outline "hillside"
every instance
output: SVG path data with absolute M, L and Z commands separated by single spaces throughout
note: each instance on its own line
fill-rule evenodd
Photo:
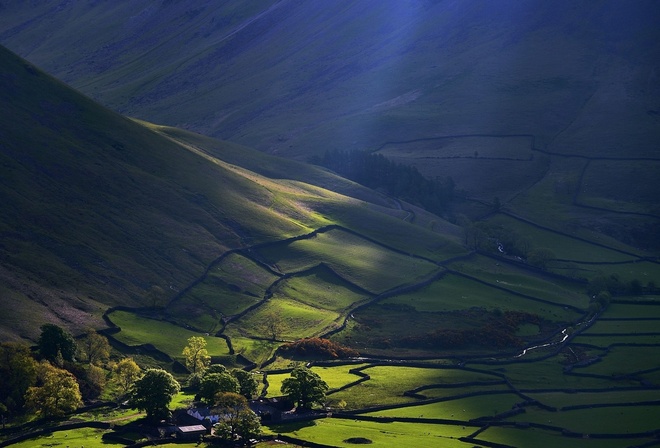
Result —
M 660 169 L 656 143 L 660 140 L 660 83 L 658 79 L 660 6 L 651 0 L 637 1 L 622 7 L 620 2 L 529 1 L 501 3 L 481 0 L 455 2 L 418 0 L 409 2 L 368 0 L 323 3 L 286 0 L 209 3 L 183 1 L 73 2 L 38 0 L 30 3 L 4 2 L 0 16 L 0 42 L 103 104 L 127 115 L 191 130 L 303 161 L 328 149 L 353 149 L 377 152 L 399 162 L 415 165 L 429 178 L 450 176 L 466 197 L 491 204 L 496 197 L 513 212 L 534 220 L 549 221 L 553 228 L 594 239 L 613 238 L 639 249 L 660 250 L 660 242 L 650 230 L 658 226 L 658 183 L 654 181 Z M 456 211 L 478 217 L 487 210 L 470 201 Z
M 103 327 L 100 315 L 112 305 L 149 306 L 162 304 L 203 273 L 209 264 L 228 250 L 304 234 L 322 226 L 339 222 L 348 227 L 370 227 L 372 232 L 395 232 L 400 243 L 430 254 L 440 246 L 453 246 L 451 239 L 418 227 L 413 238 L 404 236 L 416 227 L 402 220 L 408 213 L 386 198 L 320 169 L 273 157 L 258 159 L 263 154 L 188 133 L 180 133 L 190 141 L 184 144 L 172 139 L 178 131 L 138 123 L 105 109 L 6 50 L 0 48 L 0 63 L 4 69 L 0 81 L 0 194 L 3 206 L 0 227 L 2 242 L 0 249 L 3 308 L 13 310 L 0 316 L 0 338 L 35 338 L 39 325 L 48 321 L 62 324 L 77 332 L 89 325 Z M 337 194 L 323 187 L 333 187 L 345 194 Z M 238 167 L 243 159 L 250 169 Z M 227 162 L 216 157 L 226 154 Z

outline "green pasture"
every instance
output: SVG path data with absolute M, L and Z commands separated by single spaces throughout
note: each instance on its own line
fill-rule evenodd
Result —
M 494 366 L 482 365 L 475 363 L 467 363 L 471 367 L 477 367 L 486 370 L 491 370 L 505 375 L 510 381 L 512 385 L 518 389 L 532 392 L 535 389 L 547 389 L 548 387 L 564 389 L 573 389 L 577 390 L 591 388 L 606 388 L 611 386 L 611 381 L 601 378 L 580 377 L 571 375 L 565 375 L 563 372 L 563 367 L 558 357 L 553 357 L 548 359 L 538 360 L 528 363 L 523 362 L 508 364 L 502 366 L 492 365 Z
M 600 336 L 592 333 L 581 334 L 574 339 L 572 343 L 581 344 L 587 344 L 605 348 L 615 344 L 627 343 L 634 344 L 645 344 L 658 345 L 660 349 L 660 335 L 633 335 L 635 334 L 627 335 L 622 334 L 608 335 L 604 335 Z M 654 350 L 651 347 L 650 350 Z
M 207 349 L 210 355 L 215 356 L 229 355 L 229 351 L 225 340 L 217 337 L 203 335 L 167 322 L 143 317 L 133 313 L 124 311 L 114 311 L 108 315 L 111 321 L 122 330 L 112 336 L 130 347 L 150 343 L 173 358 L 181 358 L 183 349 L 187 344 L 188 337 L 201 336 L 207 341 Z
M 590 163 L 584 175 L 578 201 L 584 204 L 624 212 L 651 213 L 660 214 L 660 209 L 657 203 L 657 199 L 660 195 L 660 186 L 657 181 L 657 174 L 660 170 L 660 161 L 627 161 L 595 160 Z
M 635 280 L 639 280 L 644 287 L 650 282 L 660 285 L 660 264 L 643 261 L 634 263 L 626 263 L 610 265 L 592 265 L 575 263 L 581 270 L 586 275 L 590 277 L 598 275 L 617 275 L 621 282 L 626 283 Z
M 611 317 L 620 318 L 655 318 L 660 319 L 660 306 L 653 305 L 653 302 L 647 302 L 641 301 L 638 303 L 633 304 L 623 303 L 610 303 L 602 316 L 607 318 Z
M 168 314 L 174 318 L 190 324 L 198 328 L 209 329 L 209 332 L 218 330 L 219 322 L 223 317 L 235 315 L 258 302 L 263 298 L 266 290 L 278 277 L 251 260 L 239 254 L 234 253 L 229 255 L 211 269 L 204 279 L 176 300 L 168 305 Z
M 580 392 L 551 392 L 527 393 L 526 395 L 533 399 L 538 400 L 540 403 L 560 409 L 569 406 L 600 404 L 606 404 L 629 403 L 651 401 L 660 401 L 660 390 L 646 389 L 644 390 L 615 390 L 595 392 L 582 391 Z
M 501 394 L 490 394 L 445 401 L 427 404 L 422 404 L 393 409 L 367 413 L 365 415 L 382 417 L 405 418 L 422 418 L 449 419 L 467 421 L 481 417 L 490 417 L 512 409 L 515 404 L 524 401 L 520 396 L 509 392 Z
M 628 255 L 606 248 L 550 231 L 541 229 L 524 222 L 502 214 L 498 214 L 488 219 L 489 223 L 502 225 L 505 228 L 511 229 L 531 239 L 533 247 L 548 248 L 552 250 L 557 258 L 575 261 L 600 262 L 620 262 L 634 260 L 635 257 Z
M 339 277 L 323 266 L 319 266 L 301 274 L 290 277 L 278 283 L 273 290 L 273 298 L 289 298 L 313 307 L 338 312 L 342 312 L 348 310 L 357 302 L 367 299 L 368 296 Z
M 53 447 L 57 446 L 66 447 L 106 448 L 113 447 L 124 447 L 126 444 L 118 443 L 106 442 L 102 440 L 102 435 L 112 430 L 90 428 L 82 428 L 69 430 L 52 432 L 51 434 L 38 437 L 11 445 L 12 447 L 19 448 Z
M 585 448 L 622 448 L 622 446 L 637 446 L 649 440 L 647 439 L 625 439 L 622 445 L 622 440 L 615 438 L 607 439 L 599 438 L 595 439 L 585 438 L 579 438 L 563 436 L 557 432 L 549 431 L 533 428 L 516 428 L 495 426 L 491 426 L 477 436 L 474 446 L 480 446 L 477 441 L 481 440 L 493 443 L 496 443 L 517 448 L 540 447 Z
M 471 444 L 460 442 L 458 438 L 467 436 L 474 432 L 476 428 L 468 426 L 395 422 L 373 422 L 350 419 L 328 418 L 311 421 L 281 425 L 273 425 L 268 428 L 272 434 L 284 434 L 304 440 L 337 447 L 353 448 L 357 445 L 345 442 L 349 438 L 366 438 L 373 442 L 367 446 L 374 447 L 387 447 L 416 448 L 428 446 L 437 446 L 445 448 L 470 448 Z
M 314 267 L 323 262 L 345 279 L 369 291 L 382 292 L 399 285 L 412 283 L 428 276 L 439 268 L 435 265 L 426 261 L 403 255 L 341 230 L 333 230 L 319 234 L 312 238 L 295 241 L 291 243 L 273 245 L 260 249 L 259 253 L 273 266 L 285 273 L 298 272 Z
M 349 365 L 331 366 L 314 366 L 310 369 L 316 373 L 327 383 L 331 390 L 336 389 L 360 379 L 361 377 L 348 371 L 365 366 L 365 364 L 347 364 Z
M 224 334 L 230 337 L 232 344 L 232 346 L 236 354 L 240 354 L 253 362 L 260 364 L 266 361 L 270 358 L 281 343 L 263 339 L 254 339 L 242 336 L 235 327 L 227 330 Z
M 371 379 L 331 395 L 333 400 L 337 401 L 344 400 L 347 404 L 347 409 L 359 409 L 372 406 L 405 403 L 416 401 L 412 398 L 404 396 L 404 392 L 426 385 L 463 383 L 469 381 L 490 381 L 500 379 L 495 376 L 457 369 L 430 368 L 398 366 L 373 366 L 362 370 L 362 372 L 369 375 Z
M 257 308 L 242 316 L 240 320 L 233 321 L 227 325 L 227 334 L 238 333 L 248 337 L 271 337 L 272 334 L 269 325 L 277 324 L 276 339 L 281 340 L 294 340 L 306 337 L 317 336 L 340 324 L 341 317 L 339 313 L 308 305 L 290 298 L 279 296 L 272 298 Z
M 581 334 L 586 336 L 605 333 L 622 334 L 649 333 L 660 333 L 660 318 L 656 320 L 599 320 Z
M 276 397 L 282 395 L 281 388 L 282 383 L 285 379 L 290 377 L 290 373 L 279 373 L 275 374 L 267 374 L 268 387 L 266 397 Z
M 616 406 L 553 412 L 546 411 L 539 408 L 527 408 L 525 413 L 512 417 L 510 421 L 546 424 L 585 434 L 595 433 L 602 434 L 630 434 L 656 430 L 660 428 L 658 417 L 660 410 L 660 405 L 651 406 L 647 405 L 637 406 Z
M 609 349 L 606 355 L 603 356 L 601 361 L 588 366 L 574 369 L 574 373 L 585 373 L 610 376 L 617 376 L 635 373 L 641 371 L 660 367 L 657 356 L 658 351 L 658 347 L 627 347 L 617 346 Z
M 516 295 L 462 276 L 447 274 L 438 280 L 423 288 L 412 292 L 395 296 L 384 300 L 378 303 L 385 304 L 391 303 L 411 306 L 419 312 L 437 312 L 468 309 L 475 307 L 479 307 L 491 310 L 496 309 L 528 312 L 536 314 L 550 321 L 570 322 L 578 317 L 576 313 L 565 309 L 559 304 L 555 306 L 521 297 Z M 500 285 L 506 288 L 507 284 Z
M 516 292 L 562 305 L 570 305 L 580 308 L 587 308 L 589 301 L 589 297 L 584 291 L 584 285 L 558 279 L 550 279 L 532 271 L 520 268 L 512 264 L 482 256 L 475 256 L 466 261 L 458 261 L 449 265 L 452 269 L 479 279 L 486 282 L 509 289 Z
M 465 394 L 471 394 L 483 392 L 503 392 L 512 390 L 505 384 L 483 384 L 483 385 L 440 387 L 434 387 L 422 390 L 416 393 L 429 399 L 440 398 L 450 398 L 459 396 Z

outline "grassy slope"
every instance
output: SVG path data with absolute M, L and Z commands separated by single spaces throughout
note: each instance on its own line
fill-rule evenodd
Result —
M 39 325 L 45 321 L 62 322 L 77 331 L 87 325 L 101 325 L 98 315 L 107 305 L 124 304 L 142 306 L 150 304 L 145 292 L 155 286 L 160 287 L 162 301 L 199 275 L 210 262 L 229 248 L 295 236 L 337 221 L 374 228 L 394 228 L 402 242 L 413 227 L 392 215 L 385 201 L 374 193 L 361 193 L 374 199 L 372 205 L 298 181 L 277 181 L 220 160 L 198 149 L 183 146 L 144 126 L 104 109 L 5 50 L 0 50 L 3 68 L 0 117 L 2 141 L 0 189 L 3 200 L 3 213 L 0 225 L 2 252 L 3 301 L 15 311 L 0 319 L 3 337 L 34 337 Z M 421 229 L 426 250 L 458 246 L 438 234 Z M 277 168 L 278 159 L 271 158 L 262 164 L 263 171 L 285 172 L 287 165 Z M 343 190 L 349 192 L 348 183 L 334 179 L 331 173 L 322 172 L 327 185 L 344 183 Z
M 657 172 L 656 143 L 660 137 L 657 68 L 660 51 L 657 23 L 660 11 L 655 1 L 641 1 L 623 8 L 615 1 L 595 6 L 568 1 L 511 3 L 505 7 L 475 0 L 453 4 L 443 2 L 353 1 L 323 4 L 274 1 L 242 4 L 224 3 L 165 2 L 157 5 L 145 0 L 131 2 L 90 4 L 77 2 L 59 5 L 44 1 L 6 4 L 0 16 L 0 41 L 108 106 L 127 114 L 211 134 L 265 151 L 303 160 L 330 148 L 384 150 L 395 160 L 416 165 L 429 177 L 450 175 L 468 195 L 490 202 L 497 196 L 520 214 L 535 220 L 550 220 L 555 228 L 597 239 L 605 235 L 638 247 L 660 249 L 660 240 L 651 233 L 657 225 L 657 183 L 651 181 Z M 590 158 L 608 157 L 632 159 L 606 162 L 594 160 L 580 184 L 581 160 L 531 151 L 535 149 Z M 573 199 L 601 210 L 573 206 Z M 482 211 L 469 206 L 464 213 L 477 214 Z M 620 214 L 624 211 L 656 216 Z

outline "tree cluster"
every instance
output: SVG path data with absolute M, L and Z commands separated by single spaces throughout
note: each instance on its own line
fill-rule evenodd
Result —
M 326 167 L 347 178 L 368 187 L 375 189 L 382 189 L 392 196 L 402 199 L 419 206 L 435 214 L 443 214 L 454 196 L 454 183 L 452 178 L 431 180 L 426 178 L 414 167 L 393 162 L 379 154 L 373 154 L 362 151 L 345 151 L 335 150 L 328 151 L 321 157 L 314 158 L 311 162 Z
M 43 324 L 35 352 L 27 346 L 19 343 L 0 343 L 0 412 L 3 418 L 19 415 L 28 411 L 43 417 L 58 417 L 75 410 L 82 404 L 83 400 L 95 399 L 100 395 L 106 384 L 106 372 L 103 368 L 109 357 L 110 347 L 107 339 L 90 329 L 78 342 L 68 332 L 54 324 Z
M 353 349 L 324 338 L 312 337 L 314 338 L 306 338 L 302 339 L 282 345 L 279 350 L 283 356 L 314 357 L 324 359 L 344 359 L 359 356 L 359 353 Z

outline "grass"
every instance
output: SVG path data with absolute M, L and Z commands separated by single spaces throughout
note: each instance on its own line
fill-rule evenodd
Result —
M 295 300 L 284 297 L 274 297 L 244 316 L 238 321 L 228 324 L 227 329 L 228 333 L 234 331 L 249 337 L 262 337 L 272 335 L 268 325 L 273 322 L 277 322 L 276 336 L 278 340 L 294 340 L 306 337 L 317 336 L 334 327 L 338 326 L 341 315 L 335 312 L 307 305 Z
M 273 293 L 273 298 L 290 298 L 310 306 L 336 312 L 345 312 L 355 305 L 355 303 L 367 299 L 368 295 L 352 286 L 323 266 L 319 266 L 299 275 L 293 276 L 279 283 Z
M 575 373 L 586 373 L 610 376 L 618 376 L 659 367 L 657 361 L 653 356 L 648 355 L 654 352 L 654 348 L 644 347 L 612 347 L 609 351 L 599 362 L 586 367 L 577 369 Z
M 512 393 L 503 393 L 505 394 L 486 395 L 464 398 L 428 404 L 422 404 L 400 408 L 367 413 L 367 415 L 382 417 L 407 418 L 425 418 L 444 419 L 468 421 L 476 418 L 483 417 L 494 416 L 503 412 L 511 410 L 514 405 L 522 401 L 521 397 Z
M 587 448 L 591 447 L 598 448 L 622 448 L 621 439 L 616 438 L 610 439 L 604 439 L 600 438 L 596 439 L 565 437 L 558 433 L 536 429 L 518 429 L 503 427 L 491 426 L 483 432 L 478 435 L 477 439 L 493 443 L 497 443 L 518 448 L 523 448 L 537 446 L 549 447 L 576 448 Z M 648 441 L 648 439 L 626 439 L 626 446 L 636 446 Z
M 578 392 L 580 393 L 557 392 L 535 393 L 526 394 L 530 397 L 546 405 L 558 408 L 569 406 L 597 404 L 606 404 L 627 403 L 660 400 L 660 391 L 655 390 L 625 390 L 621 391 L 615 390 L 613 391 L 591 392 Z
M 384 304 L 391 303 L 413 306 L 418 312 L 435 312 L 468 309 L 474 307 L 481 307 L 490 310 L 494 309 L 524 311 L 537 314 L 546 319 L 556 321 L 571 321 L 577 317 L 575 313 L 566 311 L 558 303 L 556 306 L 527 299 L 475 281 L 467 278 L 451 274 L 448 274 L 418 291 L 389 298 L 380 303 Z M 508 287 L 507 283 L 494 283 L 494 286 Z
M 11 446 L 19 448 L 47 447 L 58 446 L 83 446 L 89 448 L 123 447 L 126 444 L 107 442 L 101 440 L 102 435 L 111 430 L 106 430 L 91 428 L 82 428 L 78 429 L 53 432 L 52 434 L 31 439 L 11 445 Z
M 477 278 L 483 281 L 527 295 L 562 305 L 569 305 L 584 309 L 588 306 L 589 296 L 581 290 L 582 286 L 574 283 L 557 279 L 551 279 L 517 267 L 511 264 L 481 256 L 474 256 L 467 262 L 462 261 L 450 264 L 451 268 L 460 272 Z
M 504 215 L 499 214 L 487 220 L 492 223 L 501 225 L 506 228 L 509 228 L 531 239 L 534 247 L 549 248 L 552 250 L 557 258 L 575 261 L 598 262 L 621 262 L 634 260 L 635 257 L 617 252 L 613 250 L 595 245 L 590 243 L 566 236 L 540 229 L 518 220 Z
M 586 336 L 597 334 L 609 333 L 620 334 L 653 333 L 660 333 L 660 318 L 657 320 L 643 320 L 645 321 L 634 320 L 598 321 L 582 334 Z
M 237 314 L 262 300 L 267 289 L 278 277 L 265 269 L 252 260 L 239 254 L 230 254 L 210 270 L 203 280 L 167 306 L 167 314 L 172 318 L 211 332 L 219 330 L 219 322 L 221 318 Z
M 399 285 L 413 282 L 427 276 L 438 268 L 431 263 L 397 253 L 359 237 L 340 230 L 332 230 L 310 238 L 283 245 L 270 246 L 259 251 L 264 258 L 283 272 L 298 272 L 317 266 L 321 261 L 325 263 L 346 280 L 372 292 L 382 292 Z
M 403 396 L 403 392 L 427 385 L 460 383 L 468 381 L 491 381 L 498 378 L 489 375 L 452 369 L 388 366 L 374 366 L 362 370 L 363 373 L 370 375 L 370 379 L 366 381 L 331 395 L 334 401 L 345 400 L 348 409 L 359 409 L 372 406 L 415 402 L 414 398 Z
M 617 406 L 554 412 L 550 412 L 542 410 L 530 409 L 524 414 L 517 415 L 511 419 L 515 421 L 541 423 L 555 426 L 586 434 L 594 433 L 603 434 L 630 434 L 656 430 L 658 426 L 657 416 L 660 406 L 649 406 L 639 405 L 637 406 Z
M 207 349 L 210 355 L 219 356 L 228 355 L 229 351 L 225 339 L 204 335 L 183 328 L 168 322 L 142 317 L 130 312 L 120 311 L 114 311 L 108 315 L 114 324 L 122 328 L 120 332 L 114 335 L 116 339 L 128 345 L 135 346 L 149 343 L 173 358 L 182 359 L 182 352 L 187 343 L 188 338 L 195 336 L 202 336 L 207 342 Z
M 367 438 L 373 442 L 372 446 L 395 446 L 405 448 L 417 448 L 421 446 L 440 446 L 450 448 L 468 448 L 469 446 L 456 439 L 466 436 L 473 432 L 474 428 L 449 425 L 414 423 L 390 422 L 384 423 L 330 418 L 298 424 L 270 426 L 270 432 L 274 434 L 283 434 L 309 441 L 339 447 L 354 448 L 355 444 L 347 443 L 343 441 L 355 437 Z

